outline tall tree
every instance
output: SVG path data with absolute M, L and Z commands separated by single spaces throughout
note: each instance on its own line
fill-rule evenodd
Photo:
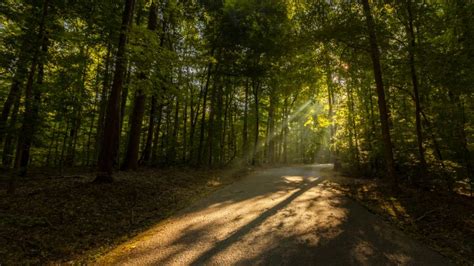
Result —
M 113 177 L 112 176 L 114 161 L 118 152 L 120 123 L 120 102 L 126 67 L 126 47 L 128 35 L 131 25 L 135 0 L 125 0 L 125 7 L 123 13 L 121 27 L 116 57 L 115 69 L 111 92 L 108 102 L 105 120 L 104 133 L 102 140 L 100 152 L 98 160 L 98 168 L 99 172 L 95 180 L 97 182 L 113 182 Z
M 374 76 L 376 85 L 376 90 L 378 98 L 378 104 L 380 119 L 382 130 L 382 136 L 384 145 L 383 149 L 387 173 L 387 177 L 393 181 L 395 185 L 397 184 L 392 146 L 392 142 L 390 132 L 390 123 L 389 110 L 386 101 L 385 92 L 380 61 L 380 53 L 377 41 L 375 24 L 372 15 L 370 6 L 368 0 L 362 0 L 362 3 L 368 31 L 370 47 L 370 55 L 372 60 Z
M 30 152 L 33 139 L 36 131 L 40 99 L 40 91 L 39 87 L 42 85 L 44 76 L 44 59 L 48 49 L 47 42 L 48 42 L 46 28 L 48 13 L 50 6 L 49 0 L 45 0 L 42 2 L 41 13 L 41 17 L 38 31 L 34 45 L 34 48 L 25 89 L 25 108 L 23 116 L 22 127 L 18 141 L 15 159 L 15 168 L 19 170 L 19 175 L 26 175 L 30 158 Z M 35 77 L 37 78 L 35 86 Z
M 130 130 L 129 139 L 124 162 L 122 166 L 122 170 L 134 170 L 138 168 L 139 150 L 140 139 L 146 100 L 146 94 L 144 88 L 138 88 L 136 92 L 135 100 L 130 120 Z M 147 27 L 149 31 L 154 32 L 157 27 L 157 6 L 153 1 L 149 10 L 148 23 Z M 139 79 L 144 80 L 149 76 L 145 72 L 141 72 L 139 78 Z M 154 111 L 154 106 L 151 110 Z

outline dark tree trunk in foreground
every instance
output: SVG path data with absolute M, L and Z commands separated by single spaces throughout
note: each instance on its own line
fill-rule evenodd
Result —
M 46 55 L 47 51 L 46 23 L 46 19 L 48 15 L 49 4 L 49 0 L 44 0 L 42 10 L 42 15 L 39 27 L 38 36 L 35 50 L 33 54 L 32 60 L 25 89 L 25 107 L 23 119 L 18 141 L 15 162 L 15 168 L 19 170 L 20 175 L 26 175 L 28 165 L 30 158 L 30 152 L 31 146 L 36 129 L 41 94 L 38 87 L 42 85 L 43 81 L 44 73 L 42 58 L 41 57 Z M 37 88 L 34 84 L 35 75 L 37 75 Z
M 371 57 L 373 65 L 374 76 L 376 84 L 376 89 L 378 97 L 378 105 L 382 130 L 382 135 L 384 146 L 384 154 L 387 173 L 387 177 L 393 181 L 395 186 L 397 183 L 395 172 L 391 138 L 390 133 L 389 116 L 389 112 L 386 101 L 380 61 L 380 53 L 377 42 L 375 27 L 368 0 L 362 0 L 363 7 L 367 25 L 369 37 Z
M 108 103 L 105 121 L 104 132 L 102 139 L 102 145 L 98 160 L 98 168 L 99 172 L 96 178 L 95 182 L 112 182 L 113 163 L 118 151 L 120 122 L 120 98 L 124 80 L 126 57 L 125 59 L 127 37 L 133 14 L 134 0 L 126 0 L 123 14 L 121 30 L 117 54 L 115 70 L 111 93 Z
M 140 139 L 143 120 L 144 115 L 145 111 L 146 95 L 142 89 L 138 89 L 135 98 L 134 106 L 130 120 L 130 129 L 129 140 L 126 153 L 125 159 L 122 168 L 124 170 L 135 170 L 139 167 L 139 162 Z M 157 26 L 157 10 L 156 6 L 153 2 L 150 8 L 149 12 L 148 25 L 148 30 L 155 31 Z M 140 79 L 145 80 L 148 76 L 144 73 L 140 73 Z M 149 137 L 150 141 L 151 146 L 151 140 Z

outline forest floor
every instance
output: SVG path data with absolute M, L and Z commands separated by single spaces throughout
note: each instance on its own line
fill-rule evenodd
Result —
M 330 181 L 335 188 L 364 206 L 371 212 L 379 216 L 400 229 L 409 236 L 422 242 L 459 265 L 474 265 L 474 198 L 469 196 L 455 193 L 428 191 L 421 191 L 405 186 L 401 186 L 399 191 L 395 191 L 381 180 L 373 180 L 348 178 L 337 175 Z
M 474 205 L 472 198 L 434 193 L 420 193 L 404 187 L 400 194 L 394 195 L 388 187 L 377 181 L 343 177 L 332 171 L 329 165 L 312 165 L 274 168 L 261 168 L 254 171 L 174 169 L 160 170 L 153 169 L 118 173 L 114 184 L 92 184 L 93 175 L 85 170 L 70 170 L 75 174 L 32 173 L 30 178 L 21 180 L 15 195 L 9 195 L 0 188 L 0 264 L 37 264 L 69 262 L 135 263 L 202 264 L 207 262 L 226 263 L 234 262 L 249 263 L 268 263 L 304 261 L 350 264 L 411 264 L 419 262 L 434 264 L 448 264 L 447 258 L 457 264 L 471 265 L 474 260 L 473 248 L 474 238 Z
M 207 194 L 243 175 L 246 171 L 228 170 L 198 170 L 192 169 L 142 170 L 135 172 L 121 172 L 116 174 L 116 182 L 111 184 L 93 184 L 94 175 L 87 169 L 69 169 L 65 175 L 47 171 L 33 170 L 28 177 L 18 181 L 18 186 L 13 196 L 6 193 L 6 185 L 9 176 L 4 176 L 0 188 L 0 265 L 57 263 L 73 261 L 77 262 L 94 260 L 94 256 L 99 256 L 111 248 L 125 241 L 175 213 L 179 210 Z

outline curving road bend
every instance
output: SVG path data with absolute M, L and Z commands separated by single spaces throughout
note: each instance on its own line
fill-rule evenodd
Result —
M 150 230 L 141 236 L 117 248 L 99 260 L 98 264 L 153 265 L 401 265 L 450 265 L 449 261 L 386 223 L 381 219 L 326 184 L 325 180 L 331 179 L 329 174 L 323 175 L 322 170 L 330 165 L 312 165 L 307 166 L 276 168 L 256 172 L 235 183 L 223 188 L 184 210 L 174 217 Z

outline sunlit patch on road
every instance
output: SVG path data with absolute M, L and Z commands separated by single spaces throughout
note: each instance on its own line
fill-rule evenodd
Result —
M 327 178 L 319 172 L 326 166 L 303 166 L 271 169 L 256 173 L 219 191 L 165 223 L 151 230 L 146 236 L 133 241 L 136 248 L 129 250 L 120 247 L 102 259 L 103 262 L 125 264 L 194 265 L 212 264 L 216 265 L 245 264 L 288 264 L 314 262 L 367 265 L 372 264 L 404 264 L 424 254 L 433 255 L 398 233 L 390 230 L 379 219 L 346 198 L 338 190 L 328 189 Z

